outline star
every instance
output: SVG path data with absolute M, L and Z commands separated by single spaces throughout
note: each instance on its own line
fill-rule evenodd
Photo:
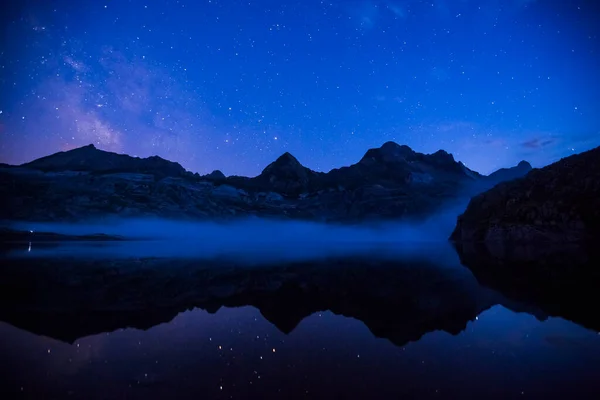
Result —
M 24 45 L 5 49 L 0 89 L 3 93 L 0 162 L 19 164 L 64 149 L 66 136 L 73 147 L 96 143 L 102 149 L 141 156 L 160 155 L 202 175 L 218 168 L 226 174 L 254 176 L 281 154 L 283 147 L 313 170 L 324 171 L 359 161 L 366 151 L 392 139 L 425 154 L 442 148 L 481 174 L 514 165 L 524 158 L 541 167 L 571 153 L 573 148 L 583 151 L 600 144 L 598 119 L 581 105 L 598 103 L 592 86 L 581 82 L 595 82 L 600 29 L 588 16 L 594 10 L 584 3 L 509 2 L 501 9 L 490 3 L 354 1 L 324 2 L 317 9 L 308 2 L 280 1 L 275 8 L 269 1 L 177 3 L 176 7 L 150 7 L 146 1 L 133 0 L 115 5 L 107 2 L 94 9 L 69 9 L 65 2 L 46 9 L 35 2 L 24 4 L 8 23 L 35 36 Z M 554 138 L 544 151 L 526 146 L 529 142 Z M 548 39 L 555 43 L 549 51 Z

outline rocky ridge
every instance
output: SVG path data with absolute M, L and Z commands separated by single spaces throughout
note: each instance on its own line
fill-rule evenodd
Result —
M 347 223 L 390 219 L 425 218 L 451 202 L 461 199 L 465 201 L 472 195 L 497 183 L 498 177 L 481 175 L 456 161 L 451 154 L 441 150 L 432 154 L 421 154 L 391 141 L 378 148 L 370 149 L 358 163 L 323 173 L 310 170 L 289 153 L 285 153 L 255 177 L 226 176 L 219 171 L 203 176 L 186 171 L 181 165 L 158 157 L 138 158 L 99 150 L 92 145 L 47 156 L 23 165 L 0 168 L 0 220 L 73 221 L 110 216 L 129 217 L 157 217 L 195 219 L 224 219 L 253 216 Z M 517 176 L 527 173 L 526 165 L 511 169 Z

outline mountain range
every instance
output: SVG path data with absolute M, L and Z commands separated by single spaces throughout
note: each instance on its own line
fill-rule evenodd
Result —
M 140 158 L 103 151 L 91 145 L 50 155 L 19 166 L 0 165 L 0 219 L 27 221 L 78 221 L 109 216 L 182 218 L 203 220 L 253 216 L 344 223 L 398 219 L 424 219 L 452 204 L 466 204 L 469 198 L 503 181 L 523 176 L 533 168 L 525 160 L 512 168 L 500 170 L 486 177 L 470 169 L 443 150 L 430 154 L 417 153 L 407 146 L 388 141 L 378 148 L 369 149 L 358 163 L 324 173 L 314 171 L 304 166 L 290 153 L 283 154 L 255 177 L 226 176 L 218 170 L 204 176 L 187 171 L 179 164 L 156 156 Z

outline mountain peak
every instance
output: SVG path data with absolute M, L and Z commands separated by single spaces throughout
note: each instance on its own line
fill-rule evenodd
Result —
M 516 166 L 508 168 L 502 168 L 488 175 L 488 179 L 495 181 L 507 181 L 522 177 L 528 173 L 532 168 L 531 164 L 525 160 L 521 160 Z
M 222 171 L 218 170 L 215 170 L 205 176 L 206 178 L 216 180 L 221 180 L 226 178 Z
M 376 160 L 380 162 L 389 163 L 395 163 L 409 159 L 411 159 L 417 154 L 408 146 L 404 145 L 400 145 L 392 141 L 388 141 L 378 148 L 372 148 L 367 151 L 359 163 L 366 164 L 370 164 Z
M 269 173 L 273 173 L 274 171 L 278 171 L 285 170 L 290 171 L 295 170 L 293 171 L 299 172 L 305 169 L 305 168 L 290 152 L 286 152 L 278 157 L 275 161 L 270 164 L 263 170 L 262 174 Z
M 518 163 L 517 167 L 521 168 L 532 169 L 532 167 L 530 163 L 527 161 L 523 160 Z
M 441 149 L 430 155 L 435 161 L 445 163 L 455 163 L 455 160 L 452 154 L 447 152 L 447 151 Z
M 300 164 L 300 163 L 291 153 L 287 152 L 284 152 L 276 161 L 277 163 L 277 161 L 289 163 L 295 163 Z
M 99 149 L 93 144 L 90 144 L 64 151 L 55 154 L 76 154 L 80 153 L 99 152 L 103 152 L 105 151 Z
M 282 193 L 291 194 L 297 194 L 307 189 L 311 178 L 315 175 L 315 172 L 305 167 L 289 152 L 285 152 L 273 162 L 266 167 L 256 179 L 267 182 L 273 189 Z
M 405 145 L 400 145 L 395 142 L 391 141 L 387 141 L 379 148 L 386 153 L 390 154 L 394 153 L 395 154 L 414 154 L 414 152 L 409 146 Z

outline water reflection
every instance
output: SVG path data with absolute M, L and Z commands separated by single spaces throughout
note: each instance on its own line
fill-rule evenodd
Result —
M 600 351 L 599 318 L 592 313 L 575 312 L 596 296 L 597 275 L 590 273 L 597 256 L 581 249 L 564 249 L 561 254 L 500 252 L 483 249 L 457 249 L 465 268 L 443 248 L 379 258 L 368 254 L 284 263 L 241 263 L 237 260 L 149 258 L 83 259 L 76 257 L 2 259 L 0 296 L 0 338 L 3 369 L 11 393 L 27 397 L 126 398 L 163 398 L 167 396 L 217 398 L 395 398 L 399 396 L 445 398 L 470 396 L 492 398 L 567 395 L 594 398 L 600 393 L 596 380 Z M 524 270 L 546 271 L 544 280 L 535 279 Z M 569 260 L 569 280 L 557 269 Z M 577 290 L 577 296 L 565 296 L 564 290 Z M 564 317 L 589 329 L 552 316 Z
M 600 268 L 600 249 L 596 246 L 588 244 L 572 244 L 560 246 L 522 246 L 518 245 L 508 246 L 499 244 L 495 246 L 469 245 L 457 246 L 457 252 L 463 265 L 469 268 L 480 283 L 485 286 L 494 289 L 515 300 L 535 304 L 547 314 L 565 318 L 600 332 L 600 316 L 590 310 L 590 304 L 600 304 Z

